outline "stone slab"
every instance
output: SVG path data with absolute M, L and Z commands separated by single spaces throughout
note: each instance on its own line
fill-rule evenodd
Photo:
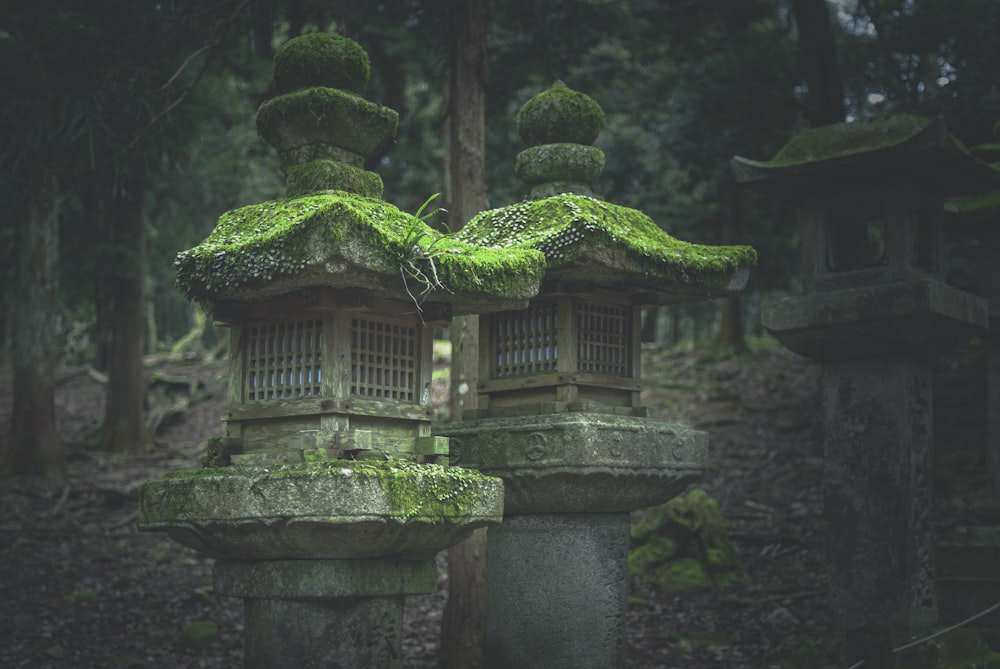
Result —
M 604 414 L 571 412 L 560 414 L 490 418 L 442 425 L 436 431 L 451 438 L 451 463 L 502 478 L 505 485 L 505 513 L 568 513 L 628 511 L 665 502 L 674 497 L 700 476 L 708 458 L 708 435 L 680 424 L 661 420 Z
M 791 351 L 816 360 L 845 360 L 885 356 L 936 357 L 955 345 L 961 337 L 984 331 L 988 325 L 988 308 L 983 299 L 930 279 L 893 283 L 804 295 L 767 299 L 762 308 L 762 325 Z

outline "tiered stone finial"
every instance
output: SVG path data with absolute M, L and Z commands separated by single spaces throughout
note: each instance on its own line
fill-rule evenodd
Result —
M 592 145 L 605 123 L 605 115 L 600 106 L 589 96 L 570 89 L 561 81 L 557 81 L 552 87 L 529 100 L 518 112 L 518 127 L 521 138 L 529 146 L 516 157 L 515 174 L 531 187 L 530 199 L 539 199 L 562 193 L 574 193 L 594 197 L 593 185 L 600 175 L 605 163 L 604 151 Z
M 383 190 L 381 177 L 364 169 L 364 160 L 380 145 L 395 133 L 398 121 L 398 112 L 366 100 L 361 95 L 370 77 L 370 62 L 367 53 L 354 41 L 331 33 L 313 33 L 288 41 L 275 54 L 273 73 L 278 96 L 262 104 L 257 117 L 258 134 L 277 150 L 287 176 L 286 189 L 289 197 L 327 190 L 340 190 L 372 197 L 381 197 Z

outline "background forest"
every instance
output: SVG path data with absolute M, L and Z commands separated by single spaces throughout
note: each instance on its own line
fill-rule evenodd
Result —
M 56 0 L 28 5 L 5 0 L 0 8 L 0 190 L 6 213 L 0 224 L 0 363 L 13 372 L 14 423 L 0 439 L 6 473 L 62 476 L 66 466 L 50 406 L 54 371 L 61 364 L 86 364 L 107 378 L 107 408 L 93 445 L 117 452 L 141 450 L 151 442 L 143 417 L 142 356 L 168 350 L 191 334 L 210 350 L 216 336 L 174 286 L 172 258 L 205 237 L 224 210 L 282 196 L 283 184 L 274 152 L 255 135 L 254 110 L 272 94 L 269 68 L 274 49 L 290 37 L 309 31 L 334 31 L 359 41 L 371 55 L 373 76 L 366 96 L 401 112 L 396 142 L 369 161 L 386 183 L 385 198 L 407 212 L 440 191 L 449 209 L 449 82 L 459 41 L 451 14 L 465 2 L 269 0 L 198 1 Z M 671 234 L 691 242 L 753 244 L 762 258 L 743 301 L 678 310 L 648 319 L 648 339 L 711 338 L 724 353 L 743 348 L 743 328 L 758 329 L 755 306 L 763 292 L 794 289 L 798 246 L 790 211 L 735 188 L 728 169 L 733 154 L 768 159 L 788 138 L 805 127 L 899 111 L 944 117 L 950 130 L 970 147 L 992 142 L 999 114 L 1000 4 L 994 0 L 535 0 L 470 3 L 485 8 L 485 184 L 490 206 L 508 205 L 525 194 L 513 173 L 514 157 L 521 148 L 514 123 L 519 106 L 558 79 L 596 99 L 609 120 L 597 142 L 608 158 L 596 190 L 606 199 L 645 211 Z M 971 275 L 960 260 L 949 276 L 960 285 Z

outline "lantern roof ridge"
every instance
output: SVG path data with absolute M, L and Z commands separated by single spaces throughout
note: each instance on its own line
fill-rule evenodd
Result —
M 414 303 L 419 313 L 423 304 L 447 306 L 441 316 L 523 307 L 539 288 L 545 264 L 541 252 L 518 248 L 507 252 L 473 246 L 428 226 L 421 217 L 409 214 L 382 200 L 382 179 L 364 168 L 364 160 L 396 129 L 397 112 L 364 99 L 360 94 L 369 79 L 369 59 L 363 48 L 352 40 L 330 33 L 315 33 L 293 38 L 275 52 L 274 75 L 278 95 L 262 104 L 257 115 L 258 133 L 278 151 L 288 181 L 286 198 L 247 206 L 223 213 L 212 233 L 199 245 L 176 256 L 177 283 L 189 299 L 200 301 L 210 311 L 216 302 L 249 302 L 314 288 L 357 289 L 380 298 Z
M 531 249 L 512 249 L 504 251 L 477 246 L 431 228 L 415 216 L 381 200 L 341 191 L 325 192 L 250 205 L 224 213 L 212 233 L 201 244 L 176 256 L 177 283 L 189 298 L 210 304 L 220 300 L 249 301 L 315 287 L 367 290 L 379 297 L 449 303 L 456 314 L 481 310 L 515 308 L 537 293 L 544 268 L 544 255 Z
M 473 218 L 456 236 L 461 240 L 493 248 L 538 250 L 544 253 L 547 263 L 546 278 L 586 283 L 598 286 L 642 293 L 645 301 L 657 304 L 702 300 L 728 295 L 742 289 L 758 256 L 751 246 L 717 246 L 689 243 L 672 237 L 643 212 L 580 194 L 564 193 L 482 212 Z
M 755 160 L 740 156 L 732 157 L 731 168 L 737 181 L 772 197 L 795 200 L 803 196 L 803 189 L 839 181 L 845 187 L 853 187 L 860 182 L 872 183 L 872 176 L 883 182 L 903 174 L 915 175 L 946 194 L 974 192 L 997 184 L 997 172 L 986 163 L 976 158 L 955 136 L 950 134 L 943 120 L 909 113 L 893 113 L 872 118 L 828 125 L 806 130 L 794 136 L 769 160 Z

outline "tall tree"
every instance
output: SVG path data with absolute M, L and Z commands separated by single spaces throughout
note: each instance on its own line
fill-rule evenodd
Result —
M 798 41 L 803 73 L 808 91 L 805 116 L 812 127 L 842 122 L 845 116 L 844 94 L 840 76 L 840 67 L 837 59 L 834 35 L 830 18 L 830 7 L 826 0 L 791 0 L 798 33 Z
M 56 329 L 56 255 L 58 227 L 58 208 L 57 179 L 52 173 L 40 175 L 33 187 L 27 215 L 15 216 L 17 253 L 15 273 L 13 347 L 13 401 L 8 446 L 0 471 L 2 475 L 31 475 L 62 479 L 67 469 L 62 446 L 56 427 L 55 405 Z
M 480 211 L 488 208 L 485 177 L 485 98 L 487 74 L 486 21 L 484 0 L 452 0 L 452 51 L 447 120 L 447 169 L 451 228 L 456 231 Z M 485 634 L 486 598 L 486 532 L 485 528 L 475 531 L 471 537 L 448 551 L 449 579 L 449 596 L 442 620 L 440 666 L 444 669 L 475 669 L 482 666 L 482 651 Z M 477 397 L 479 352 L 477 315 L 453 318 L 451 328 L 450 417 L 459 421 L 463 410 L 475 408 Z

